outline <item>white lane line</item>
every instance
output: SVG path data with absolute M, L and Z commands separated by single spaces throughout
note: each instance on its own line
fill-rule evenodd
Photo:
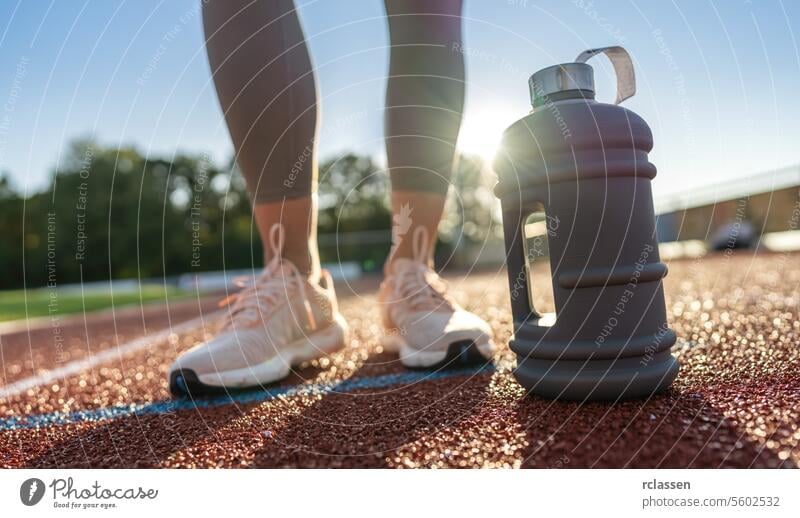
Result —
M 5 322 L 0 322 L 0 335 L 6 335 L 26 331 L 32 331 L 45 328 L 52 323 L 52 318 L 48 316 L 46 317 L 34 317 L 27 319 L 22 319 Z
M 213 321 L 218 313 L 213 313 L 208 315 L 203 315 L 169 328 L 138 338 L 114 348 L 108 349 L 49 371 L 27 378 L 20 380 L 0 388 L 0 399 L 12 398 L 30 389 L 38 386 L 52 383 L 92 368 L 105 362 L 122 358 L 122 356 L 161 342 L 167 340 L 171 334 L 179 335 L 196 328 L 202 325 L 204 321 Z
M 4 322 L 0 322 L 0 335 L 4 335 L 22 332 L 30 332 L 53 327 L 55 319 L 61 327 L 70 326 L 79 326 L 82 328 L 86 317 L 98 318 L 107 317 L 111 317 L 122 318 L 130 316 L 140 315 L 144 306 L 138 305 L 126 305 L 121 307 L 96 310 L 86 313 L 86 315 L 79 314 L 55 314 L 51 316 L 32 317 L 27 319 L 21 319 Z

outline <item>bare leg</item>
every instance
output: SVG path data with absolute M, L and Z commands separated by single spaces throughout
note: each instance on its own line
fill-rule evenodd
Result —
M 392 45 L 386 103 L 386 136 L 387 156 L 392 183 L 392 207 L 395 221 L 392 252 L 385 268 L 396 258 L 412 257 L 411 237 L 416 227 L 424 226 L 434 244 L 436 239 L 453 165 L 464 100 L 464 62 L 461 50 L 461 0 L 385 0 Z
M 316 192 L 317 176 L 316 147 L 318 120 L 318 94 L 312 66 L 302 29 L 292 0 L 209 0 L 203 3 L 203 17 L 208 55 L 218 95 L 236 152 L 236 161 L 243 173 L 252 200 L 254 217 L 265 248 L 265 258 L 269 259 L 267 236 L 272 225 L 279 223 L 284 226 L 286 240 L 283 255 L 313 279 L 319 275 L 319 260 L 316 242 Z
M 269 240 L 268 236 L 270 227 L 276 223 L 281 223 L 286 231 L 282 256 L 290 260 L 302 272 L 307 274 L 311 282 L 318 282 L 320 274 L 320 262 L 317 243 L 317 196 L 315 192 L 311 196 L 294 199 L 288 199 L 284 202 L 258 204 L 253 207 L 253 211 L 262 242 L 266 244 Z M 264 258 L 265 262 L 270 260 L 271 251 L 265 244 Z
M 393 190 L 391 196 L 393 217 L 392 252 L 384 267 L 385 274 L 394 258 L 414 258 L 412 237 L 416 228 L 425 227 L 430 241 L 426 249 L 429 251 L 428 264 L 433 267 L 433 251 L 437 236 L 437 230 L 442 216 L 445 199 L 443 195 L 435 193 L 413 192 L 408 192 Z

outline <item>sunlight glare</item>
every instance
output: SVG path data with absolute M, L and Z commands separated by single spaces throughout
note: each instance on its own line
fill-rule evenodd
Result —
M 506 110 L 489 108 L 478 111 L 465 113 L 458 139 L 457 148 L 461 153 L 477 155 L 487 161 L 492 161 L 500 143 L 503 131 L 517 119 L 522 114 L 513 114 Z

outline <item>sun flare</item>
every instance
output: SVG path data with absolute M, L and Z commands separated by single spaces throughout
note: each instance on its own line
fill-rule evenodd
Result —
M 465 113 L 457 143 L 458 150 L 463 153 L 478 155 L 486 161 L 492 161 L 500 143 L 503 131 L 518 118 L 519 114 L 515 115 L 506 110 L 486 108 L 476 111 Z

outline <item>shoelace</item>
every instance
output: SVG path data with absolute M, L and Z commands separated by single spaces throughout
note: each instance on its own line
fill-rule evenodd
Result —
M 440 278 L 436 273 L 430 270 L 427 264 L 430 243 L 427 229 L 423 227 L 417 227 L 412 236 L 413 263 L 402 269 L 396 275 L 396 279 L 394 283 L 395 300 L 406 300 L 413 309 L 424 310 L 453 310 L 453 301 L 447 294 L 447 283 Z
M 230 306 L 230 317 L 223 326 L 222 331 L 227 330 L 238 324 L 250 324 L 258 321 L 261 315 L 266 314 L 278 304 L 288 294 L 293 294 L 295 289 L 302 301 L 311 330 L 316 329 L 317 325 L 310 303 L 306 294 L 305 282 L 297 267 L 291 262 L 281 257 L 285 239 L 283 228 L 281 224 L 276 223 L 271 226 L 269 233 L 269 245 L 273 257 L 252 285 L 247 284 L 248 277 L 238 278 L 233 282 L 244 290 L 231 295 L 220 302 L 219 307 Z

